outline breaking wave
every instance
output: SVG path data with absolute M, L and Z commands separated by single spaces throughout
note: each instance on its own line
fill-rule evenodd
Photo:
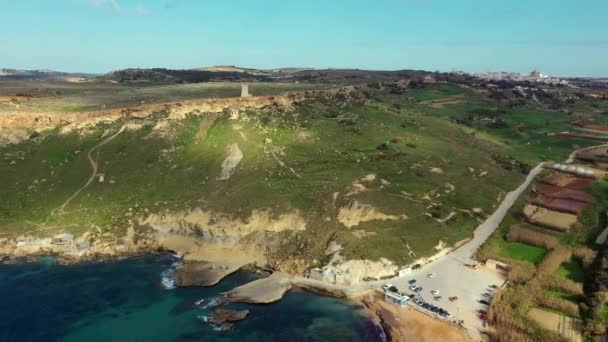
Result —
M 169 290 L 175 289 L 176 285 L 175 286 L 174 272 L 176 269 L 183 265 L 183 263 L 181 259 L 178 255 L 173 255 L 174 257 L 178 259 L 178 260 L 172 263 L 168 269 L 162 272 L 161 273 L 161 285 L 164 289 Z
M 204 298 L 199 300 L 194 303 L 197 306 L 201 309 L 206 309 L 221 305 L 225 302 L 225 298 L 221 297 L 213 297 L 211 298 Z

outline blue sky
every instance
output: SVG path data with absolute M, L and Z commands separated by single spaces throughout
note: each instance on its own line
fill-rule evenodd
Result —
M 404 69 L 486 71 L 529 71 L 535 68 L 554 75 L 608 76 L 608 0 L 271 0 L 0 0 L 0 67 L 32 69 L 45 68 L 64 71 L 103 72 L 130 67 L 153 67 L 186 68 L 224 64 L 263 68 L 292 66 L 379 69 Z

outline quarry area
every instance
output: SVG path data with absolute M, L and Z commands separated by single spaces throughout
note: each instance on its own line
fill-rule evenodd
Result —
M 169 251 L 182 258 L 182 266 L 171 272 L 177 286 L 212 286 L 239 269 L 253 269 L 267 276 L 224 293 L 221 302 L 273 303 L 294 287 L 359 301 L 395 341 L 440 336 L 448 340 L 560 340 L 581 341 L 587 336 L 598 336 L 608 323 L 606 273 L 608 147 L 599 144 L 608 130 L 600 116 L 608 110 L 608 90 L 581 83 L 576 90 L 543 81 L 524 88 L 514 79 L 503 88 L 492 86 L 492 78 L 458 74 L 416 73 L 382 74 L 337 71 L 320 74 L 297 70 L 274 83 L 253 72 L 247 89 L 238 83 L 166 84 L 161 91 L 153 86 L 135 85 L 136 100 L 117 94 L 117 104 L 108 97 L 79 95 L 92 82 L 99 82 L 100 94 L 124 91 L 122 83 L 134 76 L 126 71 L 76 85 L 64 85 L 58 96 L 41 93 L 38 87 L 11 81 L 0 95 L 0 174 L 5 181 L 0 189 L 0 259 L 8 263 L 50 254 L 67 263 Z M 218 310 L 215 320 L 220 327 L 229 328 L 248 313 Z M 404 308 L 389 301 L 389 297 L 407 302 Z

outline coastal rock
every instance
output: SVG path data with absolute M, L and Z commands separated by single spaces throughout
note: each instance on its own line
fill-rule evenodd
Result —
M 150 215 L 139 224 L 149 226 L 160 234 L 175 234 L 194 235 L 206 242 L 220 242 L 227 245 L 236 243 L 241 239 L 253 233 L 262 232 L 278 233 L 284 231 L 301 231 L 306 229 L 306 223 L 300 213 L 296 211 L 275 215 L 269 210 L 260 209 L 252 211 L 250 216 L 245 220 L 226 214 L 207 211 L 197 208 L 190 211 L 168 212 Z
M 229 302 L 236 302 L 258 304 L 266 304 L 276 302 L 283 298 L 284 294 L 292 288 L 292 284 L 289 277 L 279 272 L 275 272 L 271 276 L 254 281 L 238 287 L 223 294 L 227 296 Z
M 245 319 L 249 314 L 249 310 L 241 310 L 217 309 L 209 316 L 207 322 L 214 325 L 221 327 L 221 331 L 228 331 L 233 327 L 235 322 Z
M 224 277 L 237 271 L 240 267 L 239 265 L 234 265 L 230 266 L 204 261 L 198 262 L 188 262 L 183 265 L 174 272 L 174 277 L 176 286 L 184 287 L 191 286 L 201 286 L 206 287 L 215 285 L 221 281 Z

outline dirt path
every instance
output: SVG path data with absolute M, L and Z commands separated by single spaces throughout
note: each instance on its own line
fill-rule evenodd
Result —
M 98 167 L 97 161 L 92 157 L 92 153 L 111 141 L 124 131 L 126 128 L 126 126 L 122 126 L 118 132 L 111 136 L 107 138 L 98 144 L 91 148 L 87 154 L 88 159 L 91 165 L 92 171 L 90 176 L 86 183 L 80 188 L 60 206 L 56 208 L 51 211 L 51 215 L 56 215 L 64 212 L 64 208 L 86 188 L 93 182 L 97 173 Z
M 576 150 L 571 153 L 565 163 L 573 163 L 577 153 L 580 152 L 597 148 L 606 147 L 608 147 L 608 144 L 601 144 L 603 145 L 599 145 L 581 148 Z

